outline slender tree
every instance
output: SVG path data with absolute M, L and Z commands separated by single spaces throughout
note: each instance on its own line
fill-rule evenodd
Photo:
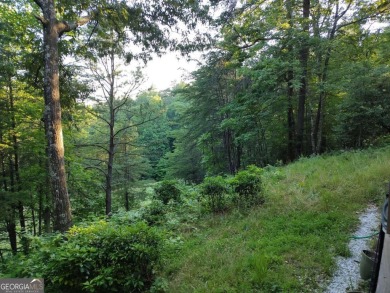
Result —
M 104 154 L 102 157 L 94 159 L 95 163 L 89 166 L 101 171 L 105 178 L 104 190 L 106 195 L 105 198 L 106 216 L 112 213 L 113 174 L 116 154 L 121 150 L 120 146 L 131 146 L 135 141 L 124 141 L 120 139 L 130 131 L 145 123 L 154 119 L 152 113 L 147 113 L 138 121 L 133 120 L 135 115 L 142 113 L 142 104 L 138 111 L 131 97 L 134 93 L 133 91 L 142 84 L 141 80 L 142 76 L 137 71 L 134 75 L 134 79 L 126 83 L 127 86 L 121 85 L 119 73 L 120 71 L 120 62 L 115 52 L 115 48 L 111 48 L 106 56 L 99 58 L 100 62 L 90 66 L 93 78 L 98 82 L 101 96 L 97 95 L 93 100 L 99 104 L 95 108 L 91 108 L 89 112 L 101 121 L 98 141 L 82 144 L 79 146 L 97 148 Z M 123 94 L 118 93 L 122 87 Z M 129 150 L 125 148 L 127 153 Z
M 135 45 L 139 45 L 143 48 L 141 56 L 147 61 L 150 52 L 161 52 L 165 49 L 178 47 L 184 51 L 193 48 L 195 43 L 189 43 L 190 36 L 187 30 L 178 41 L 169 37 L 170 28 L 179 28 L 179 24 L 184 24 L 192 29 L 198 20 L 206 21 L 207 17 L 208 7 L 202 7 L 197 1 L 170 1 L 165 3 L 155 0 L 151 3 L 143 1 L 135 1 L 127 3 L 120 1 L 86 1 L 80 4 L 70 3 L 57 7 L 55 0 L 33 0 L 42 12 L 42 16 L 37 16 L 43 27 L 43 46 L 45 67 L 44 74 L 44 87 L 45 109 L 44 115 L 45 129 L 48 145 L 49 169 L 52 194 L 54 201 L 54 229 L 62 232 L 67 230 L 72 224 L 72 216 L 66 179 L 63 136 L 62 131 L 60 93 L 59 88 L 59 62 L 58 43 L 59 39 L 64 33 L 72 31 L 93 19 L 103 27 L 107 27 L 112 29 L 127 28 L 130 33 L 127 39 Z M 59 8 L 63 11 L 62 15 L 75 17 L 79 11 L 90 10 L 89 16 L 79 18 L 74 22 L 58 19 Z M 135 54 L 128 53 L 128 60 L 132 59 Z M 197 35 L 199 42 L 202 35 Z M 118 30 L 120 34 L 124 30 Z

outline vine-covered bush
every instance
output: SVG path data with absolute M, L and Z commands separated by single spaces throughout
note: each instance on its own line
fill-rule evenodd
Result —
M 204 181 L 200 186 L 201 193 L 204 197 L 206 205 L 212 212 L 217 213 L 222 211 L 226 209 L 228 202 L 227 198 L 229 193 L 229 187 L 225 179 L 219 175 L 215 177 L 207 177 Z
M 177 182 L 174 180 L 163 180 L 159 186 L 155 188 L 156 198 L 160 200 L 165 204 L 167 204 L 172 200 L 177 202 L 180 201 L 181 191 L 177 186 Z
M 56 237 L 48 243 L 42 243 L 42 249 L 37 249 L 27 257 L 21 257 L 14 266 L 10 263 L 9 271 L 16 277 L 43 277 L 45 281 L 45 292 L 61 293 L 70 292 L 144 292 L 150 289 L 156 279 L 156 270 L 160 263 L 164 237 L 161 232 L 143 223 L 139 223 L 129 226 L 120 226 L 103 221 L 84 227 L 74 227 L 62 238 Z
M 236 194 L 236 200 L 239 205 L 246 207 L 254 205 L 264 203 L 264 197 L 262 191 L 262 181 L 261 179 L 262 169 L 252 165 L 248 166 L 246 170 L 239 171 L 230 181 L 230 185 L 231 184 Z

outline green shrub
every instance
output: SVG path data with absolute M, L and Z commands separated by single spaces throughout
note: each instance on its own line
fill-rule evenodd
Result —
M 160 263 L 164 236 L 154 228 L 148 226 L 144 223 L 140 223 L 130 226 L 120 226 L 101 221 L 86 227 L 73 227 L 66 235 L 67 239 L 59 241 L 57 238 L 41 245 L 41 249 L 32 252 L 29 256 L 34 262 L 26 260 L 16 268 L 9 268 L 14 273 L 18 273 L 12 277 L 43 277 L 45 281 L 46 292 L 53 292 L 57 293 L 66 292 L 143 292 L 148 290 L 153 286 L 156 279 L 156 270 Z M 23 270 L 21 265 L 30 266 Z
M 144 220 L 150 225 L 160 224 L 164 222 L 165 220 L 166 206 L 159 200 L 153 200 L 150 204 L 143 209 L 142 219 Z
M 164 204 L 168 204 L 168 202 L 172 200 L 178 202 L 176 201 L 180 201 L 181 191 L 177 186 L 177 182 L 174 180 L 166 180 L 161 182 L 160 186 L 158 186 L 155 190 L 156 195 L 157 199 L 161 200 Z
M 204 197 L 207 206 L 212 212 L 217 213 L 222 211 L 227 208 L 227 197 L 229 193 L 229 188 L 227 183 L 225 179 L 219 175 L 215 177 L 209 177 L 205 178 L 204 182 L 200 185 L 201 193 Z
M 241 206 L 246 207 L 254 205 L 264 203 L 264 197 L 262 193 L 262 183 L 261 179 L 262 169 L 252 165 L 245 170 L 240 171 L 232 178 L 230 182 L 236 194 L 235 201 Z

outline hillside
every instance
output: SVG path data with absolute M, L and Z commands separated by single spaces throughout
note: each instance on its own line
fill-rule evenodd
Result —
M 230 292 L 321 292 L 335 270 L 335 256 L 350 256 L 348 243 L 359 222 L 359 213 L 369 206 L 382 204 L 387 183 L 390 177 L 390 147 L 360 151 L 341 152 L 337 154 L 303 158 L 287 166 L 259 168 L 253 166 L 239 172 L 234 176 L 220 177 L 209 177 L 200 185 L 187 185 L 180 181 L 145 182 L 144 193 L 139 188 L 139 196 L 130 211 L 121 210 L 109 217 L 95 217 L 74 226 L 65 234 L 47 234 L 33 237 L 23 236 L 23 250 L 13 256 L 6 254 L 0 266 L 2 277 L 23 278 L 34 276 L 45 279 L 45 292 Z M 233 184 L 249 182 L 261 182 L 262 190 L 255 201 L 239 193 Z M 225 198 L 222 205 L 212 207 L 204 193 L 206 187 L 212 191 L 221 190 Z
M 264 191 L 266 198 L 265 204 L 247 213 L 234 212 L 209 217 L 193 228 L 193 232 L 185 234 L 180 251 L 166 261 L 164 274 L 169 280 L 169 292 L 312 292 L 331 276 L 335 268 L 334 257 L 338 255 L 345 256 L 349 254 L 347 243 L 358 222 L 358 213 L 370 204 L 381 205 L 390 176 L 390 147 L 362 151 L 342 152 L 335 154 L 302 159 L 290 165 L 281 167 L 266 167 L 263 176 Z

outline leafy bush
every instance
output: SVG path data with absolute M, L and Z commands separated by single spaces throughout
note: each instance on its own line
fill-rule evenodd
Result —
M 47 292 L 143 292 L 148 290 L 154 285 L 156 270 L 160 264 L 163 240 L 163 234 L 141 222 L 131 226 L 120 226 L 102 221 L 86 227 L 74 227 L 66 234 L 67 240 L 61 240 L 57 237 L 49 243 L 42 243 L 41 248 L 28 256 L 31 260 L 25 259 L 14 268 L 10 268 L 13 273 L 17 273 L 16 277 L 44 277 Z
M 201 193 L 205 198 L 207 207 L 214 213 L 220 212 L 226 209 L 227 205 L 227 198 L 226 198 L 229 193 L 229 188 L 227 183 L 225 179 L 219 175 L 215 177 L 209 177 L 205 178 L 204 182 L 200 185 Z
M 165 218 L 166 208 L 164 204 L 159 200 L 153 200 L 150 204 L 143 209 L 142 219 L 144 220 L 150 225 L 160 224 L 164 222 Z
M 252 205 L 259 204 L 264 202 L 264 197 L 262 193 L 262 183 L 261 179 L 262 169 L 252 165 L 245 170 L 240 171 L 231 179 L 230 183 L 237 195 L 235 199 L 237 203 L 241 206 L 247 207 Z
M 177 182 L 174 180 L 166 180 L 161 182 L 160 187 L 159 185 L 155 190 L 157 199 L 161 200 L 164 204 L 168 204 L 168 202 L 172 200 L 175 201 L 180 201 L 181 191 L 177 186 Z

